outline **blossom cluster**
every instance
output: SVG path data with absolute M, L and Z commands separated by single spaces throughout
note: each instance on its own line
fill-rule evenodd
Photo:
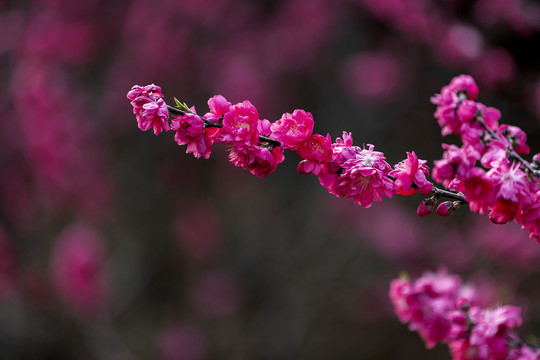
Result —
M 525 134 L 519 127 L 499 124 L 500 112 L 477 101 L 478 88 L 473 78 L 467 75 L 459 75 L 431 99 L 438 106 L 435 115 L 442 130 L 442 135 L 454 134 L 461 136 L 462 146 L 443 144 L 443 159 L 434 162 L 433 178 L 448 190 L 436 188 L 427 178 L 430 172 L 425 160 L 419 159 L 414 151 L 406 153 L 408 158 L 391 167 L 382 152 L 374 151 L 374 144 L 361 147 L 353 145 L 352 133 L 345 132 L 333 142 L 331 136 L 314 133 L 314 119 L 310 113 L 296 108 L 293 113 L 285 113 L 278 121 L 260 120 L 258 110 L 247 100 L 234 105 L 219 94 L 208 100 L 209 112 L 200 117 L 194 108 L 176 100 L 176 108 L 166 105 L 160 88 L 155 85 L 135 86 L 127 93 L 142 131 L 153 128 L 156 135 L 162 131 L 171 129 L 176 131 L 175 140 L 180 145 L 187 145 L 187 152 L 197 157 L 209 158 L 214 141 L 229 146 L 229 160 L 237 166 L 241 167 L 262 178 L 275 171 L 278 164 L 284 161 L 284 150 L 295 151 L 301 160 L 296 170 L 302 174 L 313 174 L 330 193 L 340 197 L 350 198 L 357 204 L 367 208 L 375 201 L 381 202 L 383 197 L 391 198 L 394 194 L 411 195 L 417 192 L 426 197 L 419 205 L 417 213 L 421 217 L 430 213 L 441 197 L 453 199 L 439 204 L 436 213 L 446 217 L 466 202 L 472 211 L 482 214 L 489 212 L 489 217 L 494 223 L 503 224 L 515 219 L 524 229 L 529 230 L 531 238 L 540 239 L 540 185 L 539 180 L 540 154 L 535 156 L 532 165 L 520 156 L 529 153 Z M 169 126 L 168 111 L 174 115 Z
M 209 112 L 200 117 L 194 108 L 178 102 L 176 108 L 168 107 L 163 101 L 160 87 L 153 84 L 142 87 L 136 85 L 128 93 L 140 129 L 145 131 L 153 128 L 156 135 L 165 130 L 176 130 L 175 139 L 179 145 L 187 145 L 186 153 L 192 153 L 196 157 L 210 158 L 214 142 L 225 144 L 229 147 L 229 159 L 234 165 L 247 169 L 255 175 L 262 178 L 275 171 L 278 164 L 284 161 L 284 150 L 294 151 L 302 158 L 297 169 L 300 174 L 314 174 L 329 192 L 339 197 L 351 198 L 355 203 L 364 207 L 370 207 L 374 201 L 381 202 L 383 196 L 390 198 L 395 194 L 410 195 L 419 192 L 424 195 L 430 194 L 434 185 L 425 178 L 430 173 L 425 160 L 420 160 L 414 152 L 408 153 L 406 159 L 393 167 L 387 162 L 383 153 L 374 150 L 374 146 L 370 144 L 365 148 L 354 146 L 351 134 L 346 132 L 333 143 L 329 133 L 325 136 L 313 132 L 314 128 L 314 119 L 310 113 L 299 109 L 283 114 L 281 118 L 273 123 L 265 119 L 260 120 L 257 109 L 247 100 L 233 105 L 221 95 L 217 95 L 208 100 Z M 174 114 L 169 125 L 167 109 Z
M 403 277 L 392 281 L 389 294 L 396 313 L 402 323 L 408 323 L 410 330 L 417 331 L 425 342 L 428 348 L 432 348 L 438 343 L 443 343 L 448 345 L 453 359 L 458 360 L 466 359 L 483 360 L 533 360 L 540 359 L 540 351 L 537 347 L 527 344 L 520 339 L 514 331 L 516 327 L 522 325 L 521 308 L 514 306 L 501 306 L 494 308 L 489 308 L 482 306 L 477 289 L 471 285 L 463 284 L 458 276 L 450 275 L 445 270 L 441 270 L 436 273 L 428 272 L 415 281 Z
M 433 172 L 434 179 L 450 189 L 464 194 L 471 210 L 484 215 L 487 211 L 492 222 L 499 224 L 506 223 L 514 219 L 525 229 L 530 231 L 530 238 L 540 239 L 540 186 L 536 161 L 531 164 L 520 157 L 529 153 L 529 147 L 526 142 L 526 134 L 517 126 L 499 124 L 500 112 L 477 101 L 478 89 L 472 77 L 464 75 L 455 78 L 436 95 L 432 98 L 432 102 L 437 105 L 435 116 L 442 128 L 442 135 L 454 134 L 461 136 L 462 146 L 443 144 L 444 153 L 442 159 L 435 162 Z M 444 204 L 440 212 L 447 212 L 453 209 L 451 204 Z M 537 154 L 533 159 L 539 159 Z

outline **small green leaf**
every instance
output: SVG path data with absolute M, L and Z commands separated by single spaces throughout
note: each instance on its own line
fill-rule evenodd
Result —
M 187 113 L 190 113 L 191 111 L 188 105 L 185 103 L 180 102 L 177 98 L 174 98 L 175 103 L 177 108 Z
M 408 272 L 404 271 L 402 271 L 399 276 L 399 278 L 405 281 L 409 281 L 410 279 L 410 274 Z

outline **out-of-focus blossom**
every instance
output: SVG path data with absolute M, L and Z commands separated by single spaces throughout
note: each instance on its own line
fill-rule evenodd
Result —
M 245 299 L 244 291 L 238 279 L 231 274 L 226 272 L 216 272 L 208 272 L 198 279 L 191 287 L 190 296 L 194 306 L 204 315 L 214 317 L 221 317 L 237 313 L 241 308 Z
M 480 83 L 490 88 L 494 88 L 499 85 L 507 83 L 514 79 L 516 70 L 516 66 L 515 61 L 511 53 L 505 49 L 501 48 L 493 48 L 483 53 L 478 60 L 473 63 L 470 71 Z
M 442 41 L 438 45 L 438 50 L 441 56 L 441 61 L 451 64 L 462 64 L 477 59 L 482 53 L 484 49 L 484 39 L 481 33 L 473 26 L 458 24 L 456 24 L 449 27 L 446 32 Z
M 340 71 L 341 81 L 347 93 L 353 100 L 368 103 L 373 103 L 390 101 L 401 86 L 402 78 L 402 70 L 399 62 L 394 55 L 381 51 L 361 53 L 350 58 L 346 61 Z
M 181 323 L 173 325 L 170 325 L 161 330 L 157 335 L 157 346 L 164 360 L 204 360 L 206 353 L 206 348 L 204 339 L 200 331 L 188 324 Z
M 457 177 L 461 179 L 464 179 L 468 177 L 470 172 L 474 167 L 475 163 L 481 156 L 471 147 L 466 147 L 460 148 L 455 145 L 442 144 L 444 151 L 442 160 L 436 160 L 434 163 L 433 174 L 433 178 L 447 187 L 453 179 Z
M 94 314 L 103 309 L 107 301 L 107 292 L 104 245 L 101 237 L 91 226 L 80 224 L 74 224 L 64 230 L 58 237 L 51 261 L 51 274 L 53 282 L 61 299 L 78 311 L 83 314 Z
M 204 262 L 209 261 L 215 257 L 220 249 L 222 238 L 222 231 L 220 218 L 215 207 L 203 201 L 198 196 L 188 208 L 183 208 L 176 219 L 174 228 L 177 239 L 177 243 L 182 256 L 193 261 Z

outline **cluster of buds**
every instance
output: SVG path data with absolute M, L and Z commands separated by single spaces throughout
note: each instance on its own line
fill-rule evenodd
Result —
M 472 286 L 463 284 L 459 277 L 451 275 L 442 270 L 437 273 L 426 273 L 414 282 L 404 276 L 391 282 L 389 294 L 394 306 L 395 311 L 401 322 L 408 324 L 410 330 L 417 331 L 425 342 L 427 348 L 432 348 L 438 343 L 448 344 L 453 360 L 471 359 L 478 360 L 535 360 L 540 359 L 540 350 L 535 346 L 523 342 L 514 332 L 514 328 L 522 324 L 521 308 L 513 306 L 500 306 L 496 308 L 487 308 L 480 305 L 478 291 Z

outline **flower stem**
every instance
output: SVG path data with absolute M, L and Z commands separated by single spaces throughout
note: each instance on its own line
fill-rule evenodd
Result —
M 520 162 L 530 174 L 532 174 L 538 178 L 540 178 L 540 171 L 532 168 L 529 162 L 522 158 L 513 148 L 511 144 L 510 144 L 507 149 L 508 154 L 509 158 L 513 159 Z M 482 117 L 478 116 L 476 120 L 486 131 L 490 136 L 493 139 L 501 141 L 500 137 L 492 130 L 488 127 Z

